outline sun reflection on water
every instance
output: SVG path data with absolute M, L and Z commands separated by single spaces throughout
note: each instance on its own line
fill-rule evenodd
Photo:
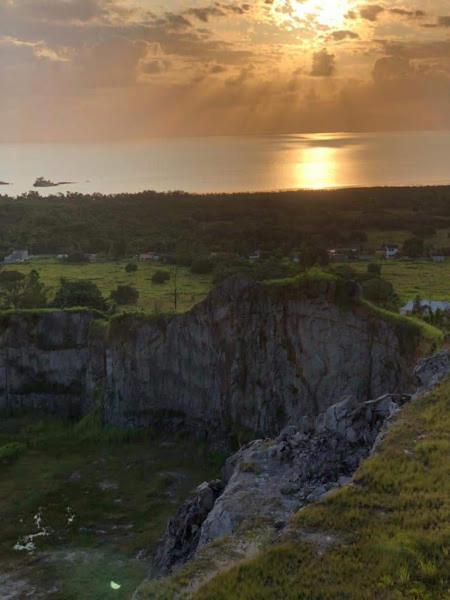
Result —
M 318 189 L 327 188 L 332 188 L 338 186 L 338 157 L 336 148 L 318 146 L 302 149 L 299 155 L 297 163 L 295 165 L 295 176 L 296 186 L 300 188 Z

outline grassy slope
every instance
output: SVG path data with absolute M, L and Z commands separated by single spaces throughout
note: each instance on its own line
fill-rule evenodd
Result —
M 196 594 L 196 600 L 333 599 L 442 599 L 450 597 L 450 382 L 412 404 L 403 411 L 375 456 L 365 462 L 355 476 L 354 485 L 339 490 L 323 502 L 300 511 L 294 518 L 293 525 L 299 535 L 297 540 L 274 546 L 256 558 L 216 577 Z M 339 541 L 320 554 L 314 544 L 302 541 L 301 532 L 329 533 Z
M 399 296 L 402 303 L 404 303 L 415 298 L 419 294 L 423 299 L 444 300 L 450 300 L 450 259 L 441 264 L 423 260 L 406 261 L 394 260 L 376 261 L 382 265 L 382 277 L 392 283 L 396 292 Z M 367 263 L 357 262 L 345 263 L 350 265 L 357 271 L 361 271 L 365 272 L 367 268 Z
M 109 296 L 110 292 L 119 285 L 126 284 L 135 286 L 140 295 L 137 308 L 149 311 L 157 310 L 164 312 L 173 311 L 174 305 L 174 287 L 173 280 L 161 285 L 151 283 L 151 278 L 155 271 L 161 269 L 172 271 L 172 267 L 150 263 L 139 263 L 137 273 L 125 273 L 125 266 L 130 261 L 109 262 L 69 265 L 53 260 L 40 260 L 20 265 L 11 265 L 7 269 L 28 272 L 34 268 L 39 272 L 42 280 L 49 289 L 51 297 L 59 286 L 60 279 L 64 277 L 68 279 L 88 279 L 96 283 L 105 296 Z M 178 267 L 177 272 L 178 298 L 178 312 L 184 312 L 203 299 L 211 287 L 211 280 L 209 276 L 193 275 L 188 268 Z

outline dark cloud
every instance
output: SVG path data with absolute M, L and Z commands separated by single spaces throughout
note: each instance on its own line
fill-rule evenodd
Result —
M 371 5 L 366 5 L 360 8 L 359 13 L 362 18 L 369 21 L 375 22 L 380 14 L 384 12 L 385 8 L 383 6 L 376 4 L 369 4 Z
M 360 37 L 357 33 L 352 31 L 346 30 L 338 30 L 340 31 L 335 31 L 330 34 L 329 38 L 337 42 L 349 39 L 359 39 Z
M 335 70 L 335 56 L 327 51 L 328 50 L 324 49 L 320 51 L 313 54 L 313 61 L 311 70 L 310 75 L 316 77 L 330 77 L 334 74 Z

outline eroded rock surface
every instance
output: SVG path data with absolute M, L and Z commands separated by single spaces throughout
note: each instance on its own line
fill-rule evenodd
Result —
M 450 373 L 450 353 L 447 349 L 430 357 L 427 357 L 419 361 L 415 369 L 414 374 L 419 385 L 417 393 L 420 394 L 430 390 L 441 382 Z
M 192 509 L 198 517 L 198 498 L 184 505 L 169 525 L 158 553 L 158 566 L 164 574 L 177 564 L 181 564 L 193 556 L 194 552 L 216 539 L 237 533 L 241 528 L 251 529 L 264 526 L 275 531 L 283 528 L 291 514 L 302 506 L 318 499 L 330 490 L 349 481 L 363 459 L 367 457 L 387 421 L 409 400 L 410 395 L 383 395 L 376 400 L 360 403 L 353 397 L 347 397 L 329 408 L 317 418 L 313 426 L 309 421 L 285 428 L 277 438 L 257 440 L 244 447 L 228 459 L 224 469 L 224 491 L 213 481 L 217 494 L 215 502 L 210 506 L 213 495 L 206 482 L 200 489 L 208 492 L 208 502 L 202 504 L 201 518 L 195 521 L 195 536 L 186 536 L 186 516 Z
M 210 439 L 233 435 L 236 439 L 275 435 L 284 427 L 307 416 L 312 420 L 329 406 L 333 399 L 349 395 L 363 401 L 391 391 L 407 389 L 415 348 L 405 348 L 396 325 L 373 314 L 357 302 L 343 309 L 339 307 L 334 283 L 326 283 L 313 295 L 292 287 L 272 288 L 258 284 L 244 277 L 235 277 L 213 290 L 207 298 L 188 313 L 170 318 L 146 318 L 130 315 L 103 324 L 96 314 L 87 312 L 61 312 L 10 315 L 0 322 L 0 408 L 12 410 L 30 408 L 63 414 L 84 414 L 93 408 L 101 408 L 107 422 L 126 427 L 161 426 L 168 428 L 186 427 Z

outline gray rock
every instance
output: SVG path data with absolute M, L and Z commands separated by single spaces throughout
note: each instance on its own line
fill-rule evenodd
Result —
M 279 523 L 286 523 L 293 512 L 306 503 L 316 501 L 334 488 L 347 484 L 363 459 L 369 455 L 376 440 L 388 421 L 409 397 L 400 395 L 385 395 L 375 400 L 357 404 L 353 398 L 347 398 L 330 407 L 317 421 L 317 430 L 307 435 L 300 433 L 294 428 L 287 428 L 275 439 L 258 440 L 242 448 L 228 459 L 226 466 L 226 485 L 223 493 L 215 494 L 214 506 L 210 508 L 211 493 L 208 488 L 211 484 L 202 484 L 197 492 L 208 511 L 201 523 L 201 531 L 195 531 L 196 549 L 204 547 L 213 540 L 239 532 L 244 527 L 252 527 L 252 523 L 264 524 L 275 532 L 279 530 Z M 193 555 L 191 540 L 187 539 L 186 551 L 181 552 L 182 561 Z M 168 570 L 177 563 L 177 554 L 172 552 L 165 566 Z M 181 509 L 181 527 L 185 527 L 185 509 Z M 169 540 L 173 538 L 173 531 L 168 527 Z
M 425 358 L 419 361 L 415 369 L 414 374 L 417 380 L 419 388 L 418 393 L 423 393 L 431 389 L 437 385 L 450 374 L 450 350 L 445 350 L 430 357 Z
M 274 436 L 287 426 L 293 425 L 306 434 L 313 429 L 315 417 L 340 398 L 351 396 L 362 401 L 388 392 L 407 388 L 413 351 L 409 357 L 402 355 L 399 337 L 390 323 L 372 316 L 369 320 L 363 310 L 343 311 L 333 301 L 333 285 L 315 298 L 306 298 L 294 290 L 271 290 L 244 277 L 234 277 L 213 290 L 205 300 L 187 313 L 170 318 L 125 316 L 106 326 L 90 311 L 20 314 L 4 317 L 0 331 L 0 408 L 12 411 L 26 409 L 76 416 L 85 414 L 94 407 L 102 406 L 105 422 L 124 427 L 154 426 L 171 431 L 188 428 L 209 441 L 228 440 L 230 431 L 242 430 L 255 435 Z
M 197 548 L 200 538 L 202 525 L 213 507 L 216 500 L 224 490 L 224 484 L 220 479 L 209 482 L 205 482 L 198 487 L 194 495 L 181 506 L 174 518 L 169 521 L 165 534 L 158 547 L 155 558 L 155 565 L 161 574 L 168 573 L 173 566 L 182 564 L 191 558 Z

